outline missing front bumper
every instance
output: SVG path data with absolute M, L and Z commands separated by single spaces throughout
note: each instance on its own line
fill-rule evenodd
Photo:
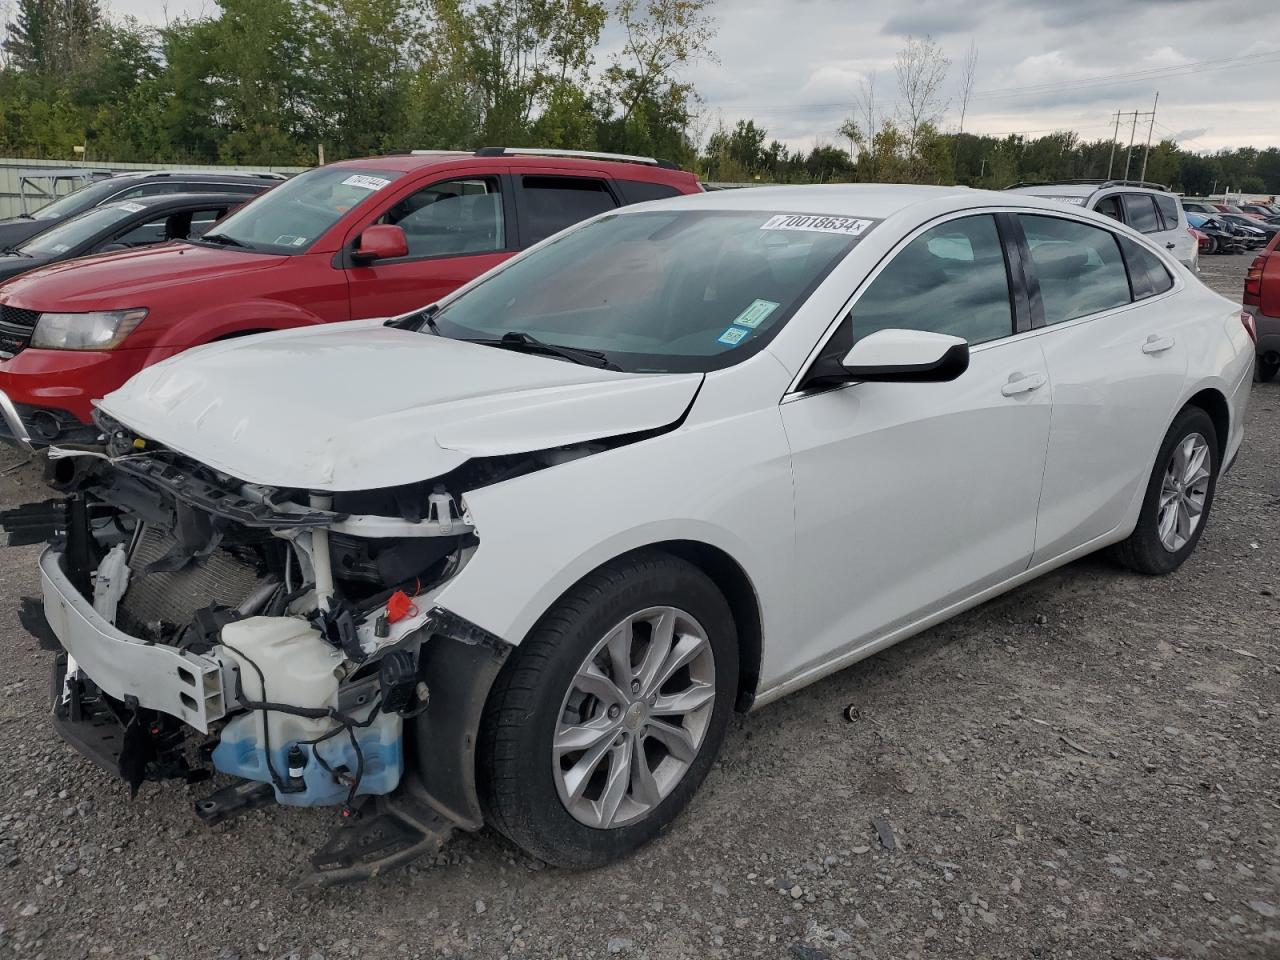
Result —
M 46 619 L 54 635 L 88 677 L 106 694 L 122 702 L 129 702 L 176 717 L 203 733 L 226 713 L 222 667 L 217 660 L 164 645 L 147 643 L 116 628 L 79 593 L 64 570 L 62 553 L 47 547 L 39 559 Z

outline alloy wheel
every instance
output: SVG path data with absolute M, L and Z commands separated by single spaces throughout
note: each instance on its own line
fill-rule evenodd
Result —
M 1157 512 L 1157 530 L 1162 545 L 1170 552 L 1177 552 L 1186 545 L 1201 522 L 1211 479 L 1211 458 L 1207 441 L 1200 433 L 1190 433 L 1174 447 L 1163 476 Z
M 560 707 L 552 747 L 552 761 L 557 791 L 567 811 L 582 824 L 603 829 L 618 827 L 646 816 L 670 794 L 696 758 L 711 721 L 715 697 L 715 664 L 711 644 L 703 627 L 686 611 L 661 605 L 634 613 L 605 634 L 579 666 Z

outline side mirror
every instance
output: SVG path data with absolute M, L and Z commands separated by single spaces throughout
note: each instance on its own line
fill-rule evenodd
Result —
M 409 251 L 405 234 L 400 226 L 389 224 L 378 224 L 366 228 L 358 239 L 356 248 L 351 254 L 355 261 L 363 263 L 383 259 L 390 259 L 407 256 Z
M 933 332 L 898 329 L 884 329 L 873 333 L 856 342 L 841 361 L 826 356 L 815 363 L 803 385 L 809 387 L 856 381 L 905 382 L 947 382 L 955 379 L 965 372 L 969 363 L 969 345 L 963 338 Z

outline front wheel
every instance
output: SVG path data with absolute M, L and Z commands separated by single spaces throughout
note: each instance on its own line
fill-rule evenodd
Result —
M 1259 382 L 1269 382 L 1273 380 L 1280 371 L 1280 355 L 1272 354 L 1268 354 L 1267 356 L 1258 358 L 1256 368 L 1256 380 Z
M 492 690 L 482 724 L 478 773 L 487 821 L 525 851 L 556 866 L 596 867 L 628 854 L 659 834 L 685 807 L 707 773 L 723 741 L 738 684 L 738 649 L 734 619 L 720 591 L 699 569 L 676 557 L 656 552 L 634 555 L 601 568 L 576 585 L 547 613 L 513 655 Z
M 1135 530 L 1127 539 L 1113 548 L 1113 554 L 1121 564 L 1139 573 L 1161 575 L 1173 572 L 1184 562 L 1194 549 L 1202 533 L 1213 502 L 1219 468 L 1218 437 L 1213 421 L 1205 411 L 1197 407 L 1186 407 L 1177 416 L 1167 432 L 1158 454 Z

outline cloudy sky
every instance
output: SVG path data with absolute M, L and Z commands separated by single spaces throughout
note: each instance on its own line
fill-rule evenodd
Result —
M 863 80 L 875 75 L 877 97 L 890 113 L 898 96 L 892 63 L 908 36 L 932 35 L 953 61 L 944 94 L 957 96 L 961 65 L 972 41 L 979 50 L 975 88 L 964 129 L 996 134 L 1074 129 L 1087 138 L 1106 137 L 1113 129 L 1115 111 L 1150 111 L 1157 91 L 1160 95 L 1154 138 L 1173 137 L 1189 149 L 1208 150 L 1241 145 L 1280 145 L 1280 3 L 1275 0 L 898 0 L 892 3 L 843 0 L 718 0 L 717 63 L 700 63 L 687 72 L 704 99 L 704 127 L 750 117 L 793 147 L 832 141 Z M 214 0 L 104 0 L 104 8 L 159 23 L 171 16 L 215 12 Z M 953 130 L 958 118 L 953 103 L 942 126 Z M 1146 138 L 1145 117 L 1137 140 Z

